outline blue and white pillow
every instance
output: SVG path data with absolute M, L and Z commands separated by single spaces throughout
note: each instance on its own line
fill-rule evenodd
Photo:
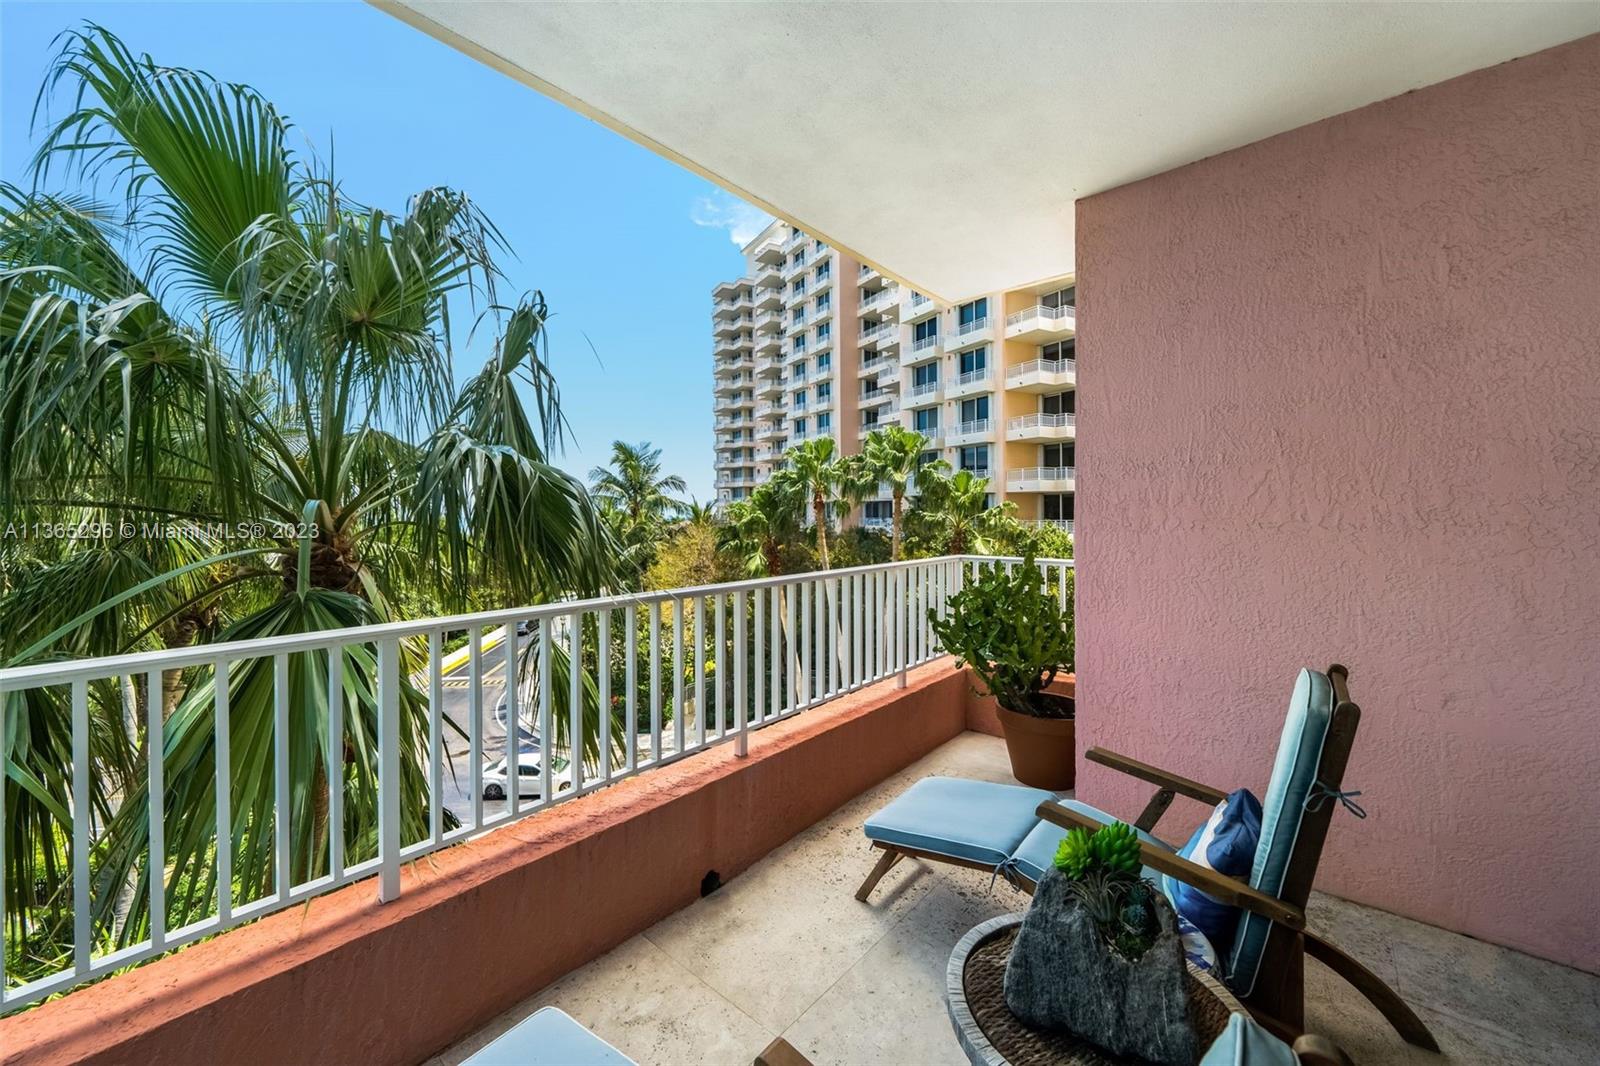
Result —
M 1178 852 L 1181 857 L 1225 875 L 1248 881 L 1261 833 L 1262 809 L 1259 800 L 1247 789 L 1239 789 L 1218 804 L 1207 820 Z M 1231 944 L 1239 916 L 1238 909 L 1168 875 L 1163 875 L 1163 889 L 1177 913 L 1189 921 L 1215 945 Z

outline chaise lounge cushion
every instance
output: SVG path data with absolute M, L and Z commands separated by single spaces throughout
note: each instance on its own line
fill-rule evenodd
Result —
M 1036 883 L 1041 879 L 1045 870 L 1052 864 L 1060 842 L 1067 833 L 1066 829 L 1049 822 L 1036 819 L 1037 823 L 1013 852 L 1014 863 L 1019 872 Z M 1074 800 L 1059 800 L 1063 806 L 1105 823 L 1116 821 L 1112 816 L 1090 805 Z M 1140 839 L 1169 851 L 1175 850 L 1171 845 L 1141 830 L 1136 830 Z M 1146 867 L 1143 876 L 1159 884 L 1161 874 Z
M 558 1008 L 544 1007 L 467 1059 L 462 1066 L 637 1066 L 634 1062 Z
M 1228 1026 L 1204 1054 L 1198 1066 L 1298 1066 L 1299 1059 L 1290 1047 L 1256 1023 L 1247 1014 L 1235 1013 L 1229 1017 Z
M 869 840 L 995 867 L 1006 861 L 1040 821 L 1035 812 L 1040 803 L 1056 797 L 1050 792 L 1026 787 L 946 777 L 928 777 L 916 783 L 866 821 L 864 831 Z
M 1292 694 L 1271 777 L 1262 804 L 1260 840 L 1251 866 L 1250 885 L 1274 897 L 1281 893 L 1309 795 L 1317 776 L 1334 706 L 1332 683 L 1324 673 L 1301 669 Z M 1267 919 L 1245 911 L 1239 922 L 1229 958 L 1228 982 L 1237 994 L 1247 996 L 1252 992 L 1271 925 Z

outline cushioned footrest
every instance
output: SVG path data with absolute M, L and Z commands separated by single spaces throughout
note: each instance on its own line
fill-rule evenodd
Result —
M 1004 862 L 1040 821 L 1035 812 L 1040 803 L 1056 797 L 1050 792 L 1026 787 L 944 777 L 923 778 L 866 821 L 864 831 L 870 840 L 991 866 Z
M 545 1006 L 466 1060 L 462 1066 L 637 1066 L 634 1062 L 558 1008 Z

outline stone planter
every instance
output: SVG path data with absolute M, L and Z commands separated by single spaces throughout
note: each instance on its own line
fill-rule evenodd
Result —
M 1174 913 L 1158 892 L 1154 900 L 1161 931 L 1155 943 L 1137 961 L 1130 961 L 1106 947 L 1091 917 L 1072 894 L 1067 877 L 1052 866 L 1041 879 L 1010 955 L 1003 986 L 1007 1005 L 1017 1018 L 1036 1028 L 1068 1031 L 1106 1050 L 1170 1066 L 1193 1066 L 1197 1058 L 1197 1042 L 1189 1015 L 1185 961 Z

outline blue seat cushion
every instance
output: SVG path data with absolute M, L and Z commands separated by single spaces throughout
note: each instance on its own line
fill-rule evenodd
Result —
M 1060 842 L 1066 835 L 1067 829 L 1039 819 L 1036 824 L 1012 853 L 1014 864 L 1020 873 L 1037 883 L 1052 864 Z M 1074 800 L 1060 800 L 1063 806 L 1107 824 L 1118 820 L 1110 815 L 1090 805 Z M 1141 830 L 1135 830 L 1141 839 L 1169 851 L 1173 850 L 1171 845 Z M 1160 875 L 1147 867 L 1143 872 L 1144 876 L 1160 885 Z
M 634 1062 L 558 1008 L 545 1006 L 463 1062 L 463 1066 L 637 1066 Z
M 1273 896 L 1280 895 L 1302 821 L 1305 804 L 1317 776 L 1334 705 L 1332 685 L 1325 674 L 1302 668 L 1295 683 L 1267 790 L 1262 803 L 1261 834 L 1251 868 L 1250 882 L 1253 888 Z M 1240 918 L 1229 957 L 1228 982 L 1235 992 L 1246 997 L 1252 992 L 1271 924 L 1266 918 L 1246 912 Z
M 1240 880 L 1248 881 L 1259 842 L 1261 827 L 1261 804 L 1247 789 L 1239 789 L 1217 804 L 1212 813 L 1177 854 L 1198 865 Z M 1239 909 L 1171 876 L 1164 876 L 1161 883 L 1164 891 L 1178 913 L 1190 921 L 1214 944 L 1231 945 L 1236 930 Z
M 1298 1066 L 1299 1060 L 1290 1047 L 1256 1023 L 1247 1014 L 1233 1013 L 1224 1031 L 1204 1053 L 1198 1066 Z
M 1055 798 L 1052 793 L 1040 789 L 955 778 L 929 777 L 919 781 L 867 820 L 863 829 L 870 840 L 992 866 L 1002 864 L 1040 821 L 1035 812 L 1041 802 Z

